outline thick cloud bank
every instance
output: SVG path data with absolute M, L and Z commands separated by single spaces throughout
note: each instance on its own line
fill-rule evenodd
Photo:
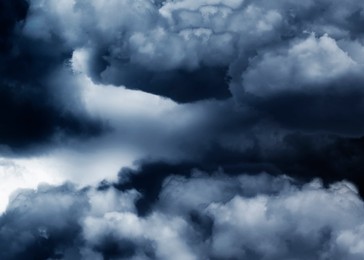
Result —
M 33 145 L 40 145 L 53 139 L 55 135 L 66 135 L 85 136 L 94 135 L 101 131 L 102 127 L 88 117 L 76 103 L 79 102 L 77 91 L 73 90 L 70 94 L 69 89 L 74 89 L 74 82 L 71 71 L 62 63 L 71 57 L 72 51 L 65 49 L 59 39 L 54 38 L 45 40 L 27 36 L 23 31 L 23 27 L 26 22 L 28 11 L 33 3 L 23 0 L 14 1 L 0 1 L 0 119 L 0 143 L 15 149 L 23 149 Z M 67 106 L 65 101 L 73 103 L 73 106 Z
M 363 259 L 364 222 L 362 217 L 364 213 L 364 204 L 353 185 L 346 182 L 338 182 L 325 189 L 319 179 L 302 185 L 285 176 L 274 177 L 266 174 L 228 176 L 220 172 L 209 175 L 195 170 L 190 178 L 172 175 L 165 180 L 157 200 L 153 205 L 149 214 L 142 216 L 138 215 L 135 204 L 143 195 L 134 189 L 121 191 L 110 186 L 97 189 L 89 188 L 79 190 L 69 183 L 59 187 L 43 185 L 36 190 L 21 190 L 14 194 L 7 210 L 0 220 L 1 259 L 184 259 L 357 259 Z
M 31 0 L 27 19 L 24 24 L 23 33 L 32 39 L 49 42 L 56 36 L 62 43 L 62 48 L 70 52 L 82 51 L 84 55 L 82 69 L 96 82 L 123 86 L 169 97 L 180 102 L 186 102 L 209 98 L 223 99 L 232 95 L 239 104 L 248 104 L 279 124 L 291 128 L 302 128 L 306 131 L 322 131 L 357 136 L 363 133 L 364 125 L 356 119 L 364 115 L 361 103 L 363 95 L 362 85 L 364 81 L 362 74 L 364 54 L 362 21 L 363 4 L 359 1 L 293 1 L 287 0 L 273 3 L 265 0 L 247 1 L 212 1 L 208 0 L 152 1 L 148 0 L 128 1 L 53 1 Z
M 6 209 L 0 217 L 0 259 L 182 259 L 364 259 L 364 203 L 360 195 L 364 196 L 364 28 L 364 2 L 354 0 L 86 0 L 0 0 L 0 175 L 1 187 L 0 210 Z

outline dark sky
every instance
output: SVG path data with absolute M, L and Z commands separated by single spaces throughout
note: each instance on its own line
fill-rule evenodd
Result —
M 260 259 L 264 260 L 301 259 L 364 259 L 364 36 L 364 2 L 353 0 L 157 0 L 0 0 L 0 260 L 47 259 L 139 259 L 213 259 Z

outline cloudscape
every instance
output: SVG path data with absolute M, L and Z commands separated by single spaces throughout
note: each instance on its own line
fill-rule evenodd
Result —
M 77 260 L 145 259 L 178 260 L 223 259 L 272 260 L 361 260 L 364 256 L 364 2 L 355 0 L 91 0 L 0 0 L 0 260 L 54 259 Z

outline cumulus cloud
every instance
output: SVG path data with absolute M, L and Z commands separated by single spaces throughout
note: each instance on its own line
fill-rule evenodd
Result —
M 13 243 L 1 252 L 4 259 L 23 259 L 20 257 L 79 259 L 101 259 L 105 258 L 130 259 L 198 259 L 205 258 L 228 259 L 232 258 L 249 259 L 358 259 L 364 256 L 361 243 L 363 232 L 363 202 L 358 196 L 356 188 L 352 184 L 343 181 L 324 188 L 320 180 L 314 180 L 306 184 L 298 184 L 292 179 L 285 176 L 274 177 L 269 174 L 228 176 L 221 172 L 210 175 L 195 170 L 190 178 L 172 175 L 165 180 L 156 202 L 149 214 L 142 216 L 138 215 L 135 204 L 142 195 L 134 189 L 121 191 L 110 186 L 102 189 L 87 188 L 79 189 L 70 184 L 57 187 L 53 186 L 41 186 L 35 191 L 23 190 L 14 194 L 6 212 L 1 218 L 0 241 L 8 241 L 10 236 Z
M 17 0 L 0 3 L 0 171 L 2 181 L 1 208 L 5 208 L 9 193 L 18 188 L 33 188 L 42 182 L 49 182 L 31 190 L 18 190 L 11 196 L 6 212 L 0 216 L 0 259 L 339 259 L 363 259 L 363 202 L 358 194 L 363 192 L 363 135 L 364 129 L 363 88 L 363 4 L 353 0 L 337 1 L 321 0 L 315 1 L 223 0 L 89 0 Z
M 288 50 L 278 51 L 274 53 L 267 52 L 263 53 L 261 59 L 257 58 L 243 75 L 243 84 L 246 92 L 260 96 L 273 95 L 285 91 L 300 91 L 305 92 L 322 91 L 319 86 L 331 85 L 344 76 L 355 76 L 356 73 L 359 77 L 360 66 L 343 50 L 339 47 L 335 41 L 327 35 L 316 38 L 313 34 L 307 38 L 292 45 Z M 265 75 L 264 79 L 260 75 Z M 279 68 L 276 64 L 280 64 Z
M 61 1 L 56 4 L 42 1 L 32 1 L 28 18 L 24 27 L 25 34 L 38 39 L 49 39 L 49 35 L 55 34 L 64 40 L 68 48 L 72 51 L 83 49 L 87 54 L 89 61 L 85 69 L 94 81 L 125 86 L 169 97 L 181 102 L 192 101 L 211 97 L 220 98 L 229 97 L 227 69 L 243 48 L 249 49 L 254 44 L 263 45 L 275 38 L 274 30 L 281 24 L 282 18 L 278 11 L 261 9 L 254 5 L 246 8 L 242 1 L 221 2 L 217 1 L 177 1 L 163 1 L 161 5 L 146 0 L 142 1 L 113 1 L 105 4 L 101 1 L 84 2 Z M 114 10 L 123 10 L 121 15 Z M 39 31 L 39 24 L 44 27 Z M 254 22 L 260 19 L 259 23 Z
M 306 38 L 292 43 L 289 47 L 271 51 L 263 52 L 250 61 L 250 65 L 241 77 L 241 85 L 234 85 L 233 90 L 238 100 L 249 104 L 282 126 L 292 129 L 301 129 L 307 132 L 323 132 L 351 136 L 362 136 L 363 125 L 357 120 L 364 112 L 361 105 L 363 94 L 361 83 L 363 79 L 361 74 L 362 66 L 362 61 L 358 60 L 361 51 L 351 50 L 352 46 L 357 46 L 357 42 L 336 41 L 328 35 L 320 36 L 311 35 Z
M 8 6 L 6 10 L 19 10 L 18 15 L 8 19 L 4 31 L 8 51 L 2 54 L 3 74 L 3 111 L 12 111 L 3 115 L 2 143 L 16 147 L 52 139 L 55 132 L 77 135 L 92 135 L 100 132 L 101 124 L 89 122 L 86 115 L 75 111 L 84 109 L 77 92 L 84 83 L 74 79 L 75 75 L 80 73 L 92 79 L 95 85 L 102 86 L 106 84 L 108 89 L 113 85 L 142 90 L 183 102 L 193 101 L 208 98 L 228 98 L 231 94 L 236 107 L 223 113 L 235 114 L 233 121 L 246 121 L 246 113 L 237 110 L 249 107 L 249 119 L 255 117 L 255 121 L 266 120 L 273 122 L 272 128 L 278 127 L 314 133 L 320 132 L 360 137 L 364 128 L 359 119 L 363 114 L 362 106 L 361 73 L 363 53 L 361 33 L 357 26 L 361 18 L 361 4 L 353 1 L 341 2 L 334 6 L 327 1 L 305 1 L 301 3 L 286 1 L 275 3 L 264 1 L 113 1 L 106 3 L 99 1 L 63 1 L 54 2 L 34 0 L 26 4 L 23 0 Z M 205 118 L 217 117 L 209 114 L 208 110 L 217 110 L 221 103 L 205 103 Z M 183 107 L 187 111 L 200 110 L 204 104 Z M 139 136 L 132 140 L 147 142 L 153 139 Z M 194 126 L 193 132 L 206 133 L 204 125 L 198 132 Z M 230 127 L 223 118 L 218 124 Z M 64 68 L 64 63 L 69 65 L 74 74 Z M 245 138 L 239 142 L 242 146 L 247 142 Z M 232 106 L 230 98 L 225 106 Z M 125 126 L 131 123 L 119 121 Z M 239 131 L 248 131 L 244 127 Z M 176 113 L 175 117 L 184 116 Z
M 288 1 L 273 3 L 264 0 L 250 1 L 151 1 L 147 0 L 133 1 L 72 1 L 64 0 L 56 2 L 34 0 L 29 3 L 29 11 L 21 33 L 33 41 L 50 43 L 57 39 L 58 53 L 63 52 L 75 57 L 82 56 L 78 67 L 96 83 L 109 84 L 140 90 L 171 98 L 179 102 L 188 102 L 209 98 L 226 99 L 232 95 L 239 104 L 248 104 L 268 118 L 287 128 L 302 128 L 306 131 L 317 131 L 360 136 L 364 128 L 354 119 L 362 116 L 363 112 L 360 102 L 363 92 L 361 87 L 363 80 L 361 73 L 363 58 L 362 32 L 360 28 L 362 4 L 352 0 L 335 2 L 325 1 L 306 1 L 299 3 Z M 309 111 L 305 116 L 304 103 L 308 103 Z M 334 109 L 330 103 L 340 103 Z M 293 118 L 301 118 L 296 123 Z

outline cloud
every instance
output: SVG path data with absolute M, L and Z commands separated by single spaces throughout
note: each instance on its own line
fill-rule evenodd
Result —
M 22 259 L 30 257 L 35 258 L 57 257 L 56 247 L 63 248 L 73 244 L 77 234 L 80 230 L 79 224 L 77 223 L 81 213 L 87 205 L 82 191 L 76 191 L 72 185 L 65 184 L 64 186 L 54 187 L 42 186 L 36 191 L 21 191 L 15 195 L 7 211 L 1 218 L 2 226 L 3 227 L 0 235 L 2 250 L 1 257 L 4 259 Z
M 308 180 L 314 177 L 319 177 L 328 182 L 346 179 L 354 182 L 362 190 L 362 161 L 364 156 L 361 150 L 362 138 L 354 137 L 350 138 L 324 133 L 304 133 L 301 129 L 312 130 L 304 116 L 316 116 L 318 123 L 325 127 L 331 126 L 326 122 L 331 118 L 323 117 L 312 108 L 312 115 L 307 108 L 301 111 L 302 116 L 291 117 L 284 113 L 295 112 L 291 106 L 280 113 L 277 109 L 285 104 L 281 102 L 272 103 L 269 112 L 274 113 L 283 121 L 289 122 L 300 123 L 301 128 L 286 129 L 285 125 L 279 125 L 271 119 L 266 119 L 264 114 L 247 106 L 236 107 L 234 100 L 216 101 L 208 100 L 190 104 L 181 104 L 150 94 L 121 87 L 96 84 L 82 74 L 78 76 L 81 97 L 87 113 L 105 121 L 112 130 L 101 137 L 85 142 L 77 142 L 75 146 L 81 153 L 108 154 L 98 163 L 101 167 L 95 167 L 93 163 L 91 168 L 100 169 L 98 176 L 102 177 L 102 166 L 111 169 L 104 164 L 108 156 L 114 158 L 110 164 L 116 166 L 105 174 L 106 178 L 113 178 L 117 171 L 124 166 L 125 156 L 131 160 L 140 160 L 150 164 L 178 165 L 182 164 L 211 171 L 220 167 L 230 174 L 247 171 L 252 172 L 266 171 L 277 174 L 289 174 L 297 178 Z M 352 127 L 347 124 L 333 120 L 340 128 Z M 142 174 L 141 178 L 147 178 L 143 172 L 138 170 L 135 175 Z M 97 162 L 97 157 L 93 156 L 91 160 Z M 359 101 L 360 96 L 351 95 Z M 354 115 L 346 120 L 358 118 Z M 336 108 L 337 103 L 333 103 L 331 107 Z M 320 98 L 318 105 L 324 100 Z M 151 173 L 151 177 L 159 175 Z M 117 157 L 120 161 L 118 168 Z M 339 112 L 334 111 L 338 117 Z M 74 162 L 80 157 L 76 156 Z M 93 174 L 88 174 L 92 179 Z M 154 172 L 160 172 L 160 168 Z
M 360 66 L 343 50 L 338 46 L 335 40 L 326 35 L 316 38 L 313 34 L 307 38 L 294 44 L 287 50 L 276 51 L 277 53 L 264 52 L 261 57 L 257 58 L 251 62 L 251 65 L 243 75 L 243 84 L 245 92 L 259 96 L 273 95 L 276 93 L 287 91 L 292 91 L 313 92 L 318 88 L 334 84 L 332 83 L 339 80 L 344 76 L 354 76 L 359 74 Z M 282 64 L 278 68 L 277 64 Z M 265 75 L 264 79 L 260 75 Z
M 296 42 L 288 48 L 265 52 L 252 59 L 250 66 L 242 75 L 242 84 L 234 87 L 234 92 L 239 101 L 247 103 L 283 127 L 290 129 L 301 129 L 307 132 L 322 132 L 353 136 L 361 136 L 363 128 L 358 119 L 364 112 L 361 105 L 363 94 L 361 87 L 362 78 L 361 73 L 362 65 L 358 58 L 363 47 L 357 43 L 338 42 L 326 35 L 319 37 L 311 35 L 309 37 Z M 348 47 L 356 46 L 355 51 L 346 51 Z
M 114 1 L 105 5 L 98 1 L 88 2 L 78 1 L 74 7 L 70 1 L 62 1 L 56 4 L 50 3 L 43 4 L 39 1 L 32 1 L 29 15 L 23 31 L 30 37 L 48 39 L 50 34 L 56 34 L 65 41 L 67 47 L 73 51 L 83 48 L 89 57 L 89 62 L 85 68 L 87 73 L 94 81 L 106 84 L 123 85 L 160 95 L 169 97 L 180 102 L 186 102 L 209 98 L 229 98 L 227 70 L 230 64 L 234 59 L 241 35 L 249 31 L 258 31 L 256 37 L 262 33 L 272 31 L 275 24 L 279 22 L 280 15 L 272 11 L 265 17 L 266 12 L 257 8 L 246 10 L 242 7 L 242 1 L 232 2 L 206 2 L 201 1 L 194 3 L 188 2 L 165 2 L 161 5 L 154 5 L 149 1 Z M 263 19 L 258 28 L 251 21 L 240 30 L 236 24 L 242 24 L 257 15 Z M 243 22 L 238 19 L 242 11 L 247 14 Z M 45 27 L 40 35 L 37 26 L 40 22 Z M 67 25 L 62 21 L 62 17 L 68 17 Z M 115 14 L 114 10 L 123 10 L 122 14 Z M 86 15 L 86 12 L 95 14 L 92 16 Z
M 360 32 L 354 33 L 356 24 L 360 19 L 360 4 L 352 0 L 340 5 L 340 13 L 326 1 L 297 3 L 289 1 L 273 4 L 266 1 L 193 1 L 112 1 L 106 4 L 96 0 L 91 2 L 62 0 L 56 3 L 33 0 L 28 6 L 24 3 L 19 15 L 9 18 L 4 32 L 10 49 L 2 54 L 2 74 L 3 110 L 3 126 L 0 138 L 4 144 L 21 148 L 54 140 L 56 136 L 92 136 L 102 132 L 102 123 L 91 121 L 81 102 L 83 93 L 78 93 L 84 84 L 78 77 L 92 78 L 95 87 L 118 85 L 169 97 L 179 102 L 187 102 L 210 98 L 227 99 L 225 105 L 220 102 L 207 102 L 183 107 L 183 114 L 193 114 L 192 110 L 206 110 L 201 114 L 213 122 L 213 127 L 197 126 L 198 117 L 192 122 L 186 122 L 182 135 L 192 132 L 198 133 L 195 139 L 181 138 L 180 146 L 187 146 L 199 139 L 202 133 L 212 140 L 216 136 L 205 134 L 220 123 L 227 129 L 236 122 L 250 120 L 252 126 L 242 127 L 241 131 L 248 132 L 257 121 L 271 121 L 271 128 L 279 127 L 285 131 L 302 131 L 310 133 L 324 133 L 360 137 L 364 129 L 358 119 L 362 117 L 361 63 L 363 55 Z M 133 139 L 133 143 L 141 140 L 155 149 L 159 145 L 147 143 L 159 140 L 140 135 Z M 218 123 L 218 113 L 236 114 Z M 125 118 L 118 123 L 119 131 L 131 122 Z M 174 143 L 178 136 L 177 131 L 171 131 L 170 143 Z M 217 131 L 220 138 L 238 140 Z M 244 138 L 238 142 L 244 146 L 248 139 Z M 123 10 L 122 16 L 114 10 Z M 154 131 L 164 131 L 165 126 Z M 232 108 L 220 109 L 221 105 Z M 208 140 L 199 146 L 206 146 Z M 7 9 L 15 8 L 14 4 Z
M 1 27 L 0 31 L 1 39 L 1 43 L 0 47 L 1 53 L 3 53 L 8 50 L 12 43 L 11 40 L 12 34 L 17 22 L 23 20 L 26 16 L 27 10 L 29 5 L 26 1 L 18 0 L 19 1 L 14 1 L 10 3 L 6 2 L 1 2 Z
M 0 170 L 3 186 L 1 206 L 5 207 L 8 195 L 17 188 L 34 188 L 30 190 L 18 190 L 11 196 L 6 210 L 0 217 L 0 259 L 7 259 L 172 259 L 363 259 L 363 202 L 359 195 L 363 193 L 363 89 L 363 4 L 357 1 L 311 1 L 223 0 L 135 1 L 67 0 L 51 1 L 37 0 L 19 1 L 0 4 Z
M 221 168 L 228 174 L 233 175 L 242 172 L 258 173 L 262 171 L 267 171 L 273 174 L 288 174 L 305 181 L 315 177 L 321 177 L 325 183 L 347 179 L 355 183 L 362 193 L 362 163 L 364 156 L 361 150 L 362 138 L 340 138 L 334 135 L 320 134 L 304 134 L 297 131 L 287 130 L 261 119 L 259 113 L 250 109 L 236 108 L 233 100 L 221 101 L 207 101 L 190 104 L 181 104 L 146 93 L 114 86 L 96 84 L 82 74 L 76 74 L 73 79 L 76 83 L 72 87 L 78 96 L 85 114 L 96 121 L 103 122 L 110 130 L 102 135 L 89 139 L 80 139 L 61 136 L 58 144 L 35 154 L 29 154 L 22 161 L 18 154 L 3 149 L 7 161 L 20 166 L 26 179 L 15 176 L 3 179 L 6 190 L 3 205 L 7 203 L 7 194 L 20 187 L 34 188 L 43 181 L 53 184 L 68 180 L 83 185 L 92 185 L 104 179 L 111 181 L 117 178 L 117 174 L 122 167 L 132 167 L 132 175 L 128 187 L 151 190 L 138 204 L 139 213 L 148 211 L 162 182 L 170 173 L 183 174 L 193 168 L 198 168 L 211 171 Z M 66 109 L 79 109 L 80 104 L 70 101 Z M 133 161 L 141 161 L 146 163 L 140 168 L 133 166 Z M 65 96 L 57 95 L 66 100 L 69 93 L 66 89 Z
M 75 104 L 78 100 L 75 92 L 68 92 L 67 97 L 64 98 L 66 90 L 71 90 L 74 83 L 71 72 L 63 63 L 70 53 L 63 47 L 61 42 L 54 38 L 46 40 L 31 38 L 23 33 L 23 27 L 29 14 L 30 3 L 26 1 L 13 1 L 9 3 L 2 3 L 1 12 L 2 21 L 1 25 L 0 72 L 0 115 L 1 119 L 0 142 L 14 150 L 21 151 L 35 145 L 39 146 L 51 142 L 57 134 L 88 136 L 102 132 L 97 122 L 91 121 L 79 106 L 73 105 L 74 110 L 65 108 L 65 99 Z
M 203 258 L 280 259 L 285 258 L 296 259 L 360 259 L 364 253 L 361 245 L 363 222 L 361 217 L 363 213 L 363 202 L 359 197 L 354 186 L 347 182 L 336 182 L 326 189 L 318 179 L 305 184 L 298 184 L 292 179 L 285 176 L 274 177 L 269 174 L 228 176 L 221 172 L 208 175 L 195 170 L 191 177 L 171 176 L 165 180 L 158 197 L 149 214 L 142 216 L 137 214 L 135 204 L 140 198 L 141 194 L 133 189 L 121 191 L 111 187 L 102 190 L 93 188 L 79 189 L 70 184 L 59 186 L 40 186 L 36 191 L 22 190 L 14 194 L 6 213 L 0 219 L 1 226 L 0 239 L 13 242 L 2 253 L 3 259 L 15 259 L 23 256 L 43 258 L 56 257 L 66 259 L 100 259 L 104 257 L 136 259 L 168 259 L 173 256 L 179 259 L 199 259 Z
M 364 130 L 356 118 L 362 117 L 363 112 L 360 102 L 363 93 L 361 89 L 363 78 L 360 73 L 363 59 L 362 33 L 359 29 L 363 4 L 350 0 L 332 5 L 327 1 L 306 1 L 299 3 L 288 1 L 273 3 L 266 1 L 147 1 L 111 1 L 106 4 L 97 0 L 91 2 L 62 0 L 56 3 L 33 0 L 30 4 L 28 15 L 21 33 L 31 40 L 48 44 L 56 42 L 58 47 L 53 53 L 64 53 L 79 59 L 78 68 L 96 83 L 123 86 L 171 98 L 178 102 L 189 102 L 212 98 L 221 99 L 234 98 L 238 104 L 249 105 L 260 113 L 262 118 L 267 118 L 288 129 L 301 129 L 308 132 L 322 132 L 353 136 L 360 136 Z M 309 108 L 303 108 L 307 102 Z M 332 103 L 339 103 L 335 108 Z

